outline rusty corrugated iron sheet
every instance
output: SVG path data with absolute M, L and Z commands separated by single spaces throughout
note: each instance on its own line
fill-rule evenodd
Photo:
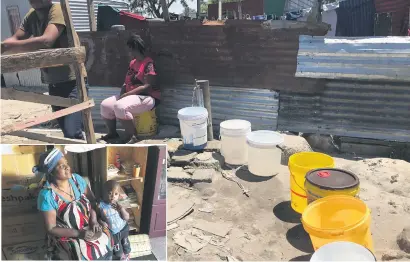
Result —
M 161 84 L 173 85 L 194 83 L 195 79 L 208 79 L 212 85 L 245 88 L 279 90 L 283 90 L 312 93 L 323 88 L 317 80 L 311 79 L 299 79 L 294 76 L 296 69 L 296 60 L 299 35 L 325 35 L 327 30 L 322 27 L 314 26 L 296 28 L 278 29 L 274 30 L 262 28 L 261 23 L 251 21 L 233 20 L 222 26 L 202 26 L 199 21 L 190 21 L 166 23 L 151 23 L 135 31 L 141 34 L 150 49 L 156 65 Z M 87 67 L 90 85 L 109 86 L 121 86 L 130 60 L 130 55 L 125 43 L 131 31 L 122 32 L 80 33 L 81 43 L 87 47 Z
M 300 43 L 298 57 L 298 65 L 296 73 L 296 77 L 335 79 L 350 79 L 370 81 L 371 80 L 396 81 L 405 81 L 410 82 L 410 38 L 406 37 L 395 37 L 349 38 L 337 38 L 300 36 Z
M 324 91 L 317 94 L 301 94 L 281 92 L 279 101 L 280 101 L 278 125 L 278 130 L 309 133 L 330 134 L 334 135 L 385 140 L 405 142 L 410 142 L 410 86 L 406 84 L 394 82 L 387 83 L 373 82 L 363 82 L 340 80 L 329 80 Z
M 375 4 L 376 12 L 379 13 L 392 13 L 392 35 L 397 36 L 406 36 L 409 22 L 409 18 L 410 0 L 374 0 Z

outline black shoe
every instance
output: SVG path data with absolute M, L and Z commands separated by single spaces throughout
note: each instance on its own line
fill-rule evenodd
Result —
M 132 136 L 128 141 L 124 141 L 125 144 L 134 144 L 140 141 L 134 136 Z
M 118 139 L 120 137 L 118 133 L 117 132 L 113 134 L 107 134 L 101 137 L 100 140 L 102 140 L 108 142 L 108 141 Z

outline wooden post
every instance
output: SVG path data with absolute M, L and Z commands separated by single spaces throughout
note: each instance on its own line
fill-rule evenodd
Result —
M 166 0 L 160 0 L 161 5 L 163 12 L 163 17 L 166 22 L 169 22 L 170 20 L 169 12 L 168 10 L 168 6 L 166 2 Z
M 201 6 L 201 0 L 197 0 L 197 19 L 200 19 L 200 15 L 201 11 L 200 12 Z
M 317 22 L 320 23 L 322 22 L 322 10 L 323 0 L 318 0 L 318 9 L 317 18 Z
M 97 31 L 96 20 L 95 15 L 94 4 L 94 0 L 87 0 L 88 11 L 89 17 L 90 31 L 94 32 Z
M 70 8 L 67 0 L 60 0 L 62 10 L 66 25 L 67 35 L 68 40 L 71 47 L 80 47 L 80 42 L 78 37 L 75 37 L 76 35 L 73 25 Z M 79 100 L 82 102 L 89 101 L 87 91 L 84 78 L 82 74 L 82 68 L 85 68 L 83 63 L 81 64 L 75 63 L 73 65 L 75 72 L 77 83 L 77 88 L 79 96 Z M 91 110 L 86 108 L 83 112 L 83 119 L 85 131 L 86 135 L 87 143 L 95 144 L 96 142 L 93 124 L 92 121 Z
M 196 83 L 202 91 L 203 95 L 204 103 L 204 105 L 208 112 L 208 119 L 209 119 L 207 127 L 208 139 L 208 141 L 210 141 L 214 140 L 213 133 L 212 117 L 211 108 L 211 99 L 210 92 L 209 81 L 207 80 L 197 80 Z
M 219 0 L 218 3 L 218 20 L 221 21 L 222 19 L 222 0 Z

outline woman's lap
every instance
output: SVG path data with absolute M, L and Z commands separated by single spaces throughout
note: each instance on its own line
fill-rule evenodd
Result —
M 152 110 L 155 105 L 155 99 L 149 96 L 138 95 L 134 95 L 128 96 L 118 100 L 119 96 L 113 96 L 106 99 L 101 103 L 101 114 L 104 118 L 109 119 L 117 119 L 115 118 L 126 120 L 132 120 L 134 115 L 140 114 L 147 111 Z

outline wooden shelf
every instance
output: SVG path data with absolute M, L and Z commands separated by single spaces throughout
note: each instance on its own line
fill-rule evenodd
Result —
M 78 64 L 84 63 L 86 58 L 86 54 L 85 47 L 74 47 L 70 48 L 66 48 L 50 49 L 32 52 L 21 53 L 6 55 L 1 55 L 1 69 L 2 73 L 8 73 L 21 71 L 31 69 L 38 68 L 42 68 L 55 67 L 69 64 L 80 63 Z

